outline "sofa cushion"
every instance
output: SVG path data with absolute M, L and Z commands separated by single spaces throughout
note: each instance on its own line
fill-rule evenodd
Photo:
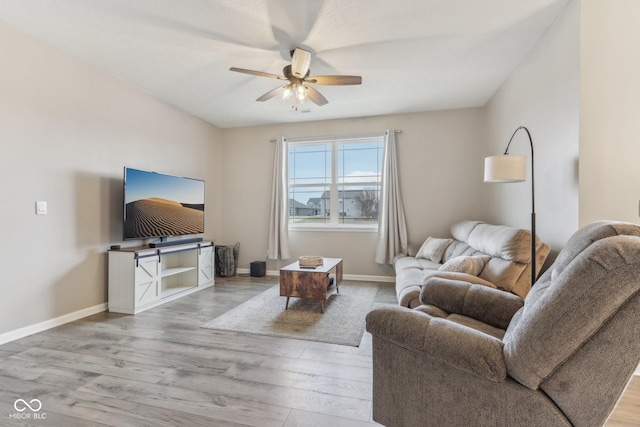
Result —
M 511 292 L 515 286 L 517 281 L 524 272 L 527 266 L 527 264 L 512 262 L 496 257 L 497 258 L 492 258 L 487 262 L 479 276 L 480 277 L 494 284 L 499 289 Z
M 477 254 L 484 255 L 476 249 L 471 247 L 466 243 L 458 240 L 454 240 L 447 248 L 443 257 L 442 263 L 445 262 L 455 257 L 460 256 L 471 256 Z
M 471 246 L 484 253 L 493 257 L 498 257 L 508 261 L 512 261 L 520 263 L 529 263 L 531 259 L 531 242 L 530 238 L 531 234 L 528 230 L 518 229 L 505 226 L 499 226 L 487 224 L 478 224 L 470 233 L 467 243 Z
M 438 269 L 441 271 L 459 272 L 479 276 L 483 269 L 486 263 L 490 260 L 490 256 L 458 256 L 447 261 Z
M 467 242 L 470 234 L 475 228 L 477 225 L 482 223 L 481 221 L 466 220 L 458 222 L 452 225 L 451 230 L 451 234 L 454 239 L 463 242 Z
M 402 270 L 407 269 L 430 270 L 437 270 L 441 264 L 426 259 L 420 258 L 408 257 L 406 256 L 397 258 L 394 264 L 395 271 L 398 273 Z
M 454 239 L 444 239 L 438 238 L 428 237 L 425 241 L 416 255 L 416 258 L 422 258 L 430 260 L 434 262 L 441 262 L 443 256 L 446 249 L 453 240 Z

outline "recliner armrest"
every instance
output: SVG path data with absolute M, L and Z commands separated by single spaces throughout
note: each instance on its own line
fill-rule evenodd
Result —
M 494 382 L 503 382 L 506 377 L 506 367 L 503 356 L 503 344 L 499 339 L 445 319 L 434 318 L 424 313 L 403 307 L 392 306 L 375 309 L 368 314 L 366 320 L 366 329 L 376 337 L 387 341 L 411 351 L 420 353 L 439 362 L 460 370 L 473 374 Z
M 524 300 L 517 295 L 504 291 L 463 281 L 433 276 L 426 280 L 420 294 L 420 299 L 423 304 L 434 305 L 450 313 L 457 313 L 483 322 L 501 329 L 506 329 L 515 313 L 524 305 Z
M 481 285 L 491 288 L 496 288 L 496 285 L 488 281 L 477 276 L 472 275 L 467 273 L 435 270 L 426 274 L 423 279 L 423 286 L 431 277 L 437 277 L 447 279 L 462 281 L 474 284 Z

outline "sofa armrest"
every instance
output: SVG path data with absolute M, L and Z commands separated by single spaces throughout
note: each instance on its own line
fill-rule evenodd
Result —
M 503 382 L 506 377 L 506 367 L 503 356 L 503 344 L 499 339 L 445 319 L 434 318 L 424 313 L 402 307 L 391 306 L 375 309 L 368 314 L 366 320 L 366 329 L 376 337 L 411 351 L 422 354 L 450 367 L 470 373 L 494 382 Z
M 463 281 L 434 276 L 426 280 L 420 295 L 420 299 L 423 304 L 434 305 L 450 313 L 457 313 L 480 321 L 501 329 L 506 329 L 515 313 L 524 305 L 524 300 L 517 295 L 504 291 Z

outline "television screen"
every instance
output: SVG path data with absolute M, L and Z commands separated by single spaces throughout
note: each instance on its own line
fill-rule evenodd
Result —
M 124 239 L 131 239 L 174 236 L 192 234 L 204 233 L 204 218 L 205 198 L 204 181 L 200 180 L 146 171 L 125 167 L 124 178 Z

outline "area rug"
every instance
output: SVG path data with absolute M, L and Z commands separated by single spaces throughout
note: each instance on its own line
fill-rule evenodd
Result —
M 325 303 L 323 314 L 320 310 L 320 301 L 290 297 L 289 308 L 285 310 L 286 297 L 280 297 L 279 285 L 274 286 L 202 326 L 204 328 L 290 338 L 352 346 L 359 346 L 365 327 L 365 316 L 372 308 L 378 288 L 376 283 L 342 283 L 339 289 L 341 293 L 331 296 Z

